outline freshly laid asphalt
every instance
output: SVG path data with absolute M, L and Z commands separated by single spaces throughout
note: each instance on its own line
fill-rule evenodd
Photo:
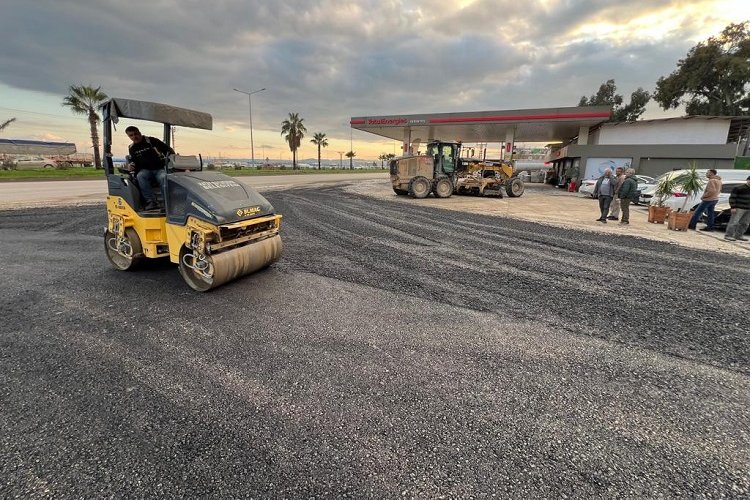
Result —
M 267 196 L 283 216 L 283 258 L 269 269 L 203 295 L 189 290 L 173 265 L 153 262 L 137 273 L 112 270 L 103 252 L 104 207 L 99 205 L 0 211 L 0 497 L 397 497 L 591 497 L 747 497 L 750 493 L 750 356 L 748 309 L 750 259 L 699 251 L 626 236 L 578 232 L 511 219 L 490 217 L 372 199 L 329 186 L 269 192 Z

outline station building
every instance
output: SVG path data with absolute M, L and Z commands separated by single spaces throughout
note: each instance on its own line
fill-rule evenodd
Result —
M 569 139 L 565 146 L 553 146 L 545 161 L 551 164 L 562 183 L 575 179 L 587 179 L 598 178 L 606 168 L 623 167 L 632 167 L 640 174 L 654 177 L 671 170 L 687 168 L 694 161 L 698 168 L 734 169 L 736 156 L 747 156 L 750 117 L 686 116 L 682 117 L 615 123 L 600 123 L 591 129 L 586 138 Z
M 350 123 L 353 128 L 402 142 L 402 149 L 405 155 L 416 154 L 420 144 L 435 140 L 481 143 L 495 142 L 503 144 L 503 154 L 506 158 L 512 155 L 515 142 L 533 142 L 554 143 L 545 159 L 547 166 L 552 168 L 561 185 L 573 179 L 579 180 L 599 176 L 604 169 L 620 166 L 631 167 L 643 175 L 655 176 L 671 170 L 685 168 L 694 161 L 699 168 L 734 168 L 736 156 L 747 156 L 750 131 L 750 117 L 691 116 L 618 123 L 608 123 L 612 111 L 609 107 L 592 106 L 588 107 L 576 107 L 427 114 L 368 116 L 352 117 Z

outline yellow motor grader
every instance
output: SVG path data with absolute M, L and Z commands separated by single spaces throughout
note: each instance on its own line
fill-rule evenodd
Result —
M 224 174 L 202 170 L 202 157 L 169 155 L 165 160 L 166 178 L 160 208 L 147 210 L 134 174 L 126 169 L 115 171 L 112 155 L 112 129 L 120 117 L 163 123 L 163 142 L 169 147 L 171 126 L 178 126 L 212 130 L 211 114 L 151 102 L 112 98 L 103 105 L 103 139 L 105 166 L 108 186 L 107 207 L 108 222 L 104 237 L 104 246 L 107 257 L 116 269 L 126 271 L 133 270 L 146 259 L 167 258 L 178 266 L 184 281 L 195 291 L 206 291 L 240 277 L 267 267 L 279 258 L 282 248 L 279 232 L 282 215 L 275 213 L 273 206 L 255 190 Z
M 514 177 L 514 167 L 511 162 L 502 160 L 498 161 L 474 161 L 468 160 L 457 178 L 455 192 L 462 195 L 495 196 L 503 197 L 503 188 L 509 197 L 517 197 L 523 195 L 524 185 L 520 178 Z
M 524 193 L 524 184 L 515 174 L 513 164 L 507 161 L 481 161 L 461 157 L 462 143 L 437 141 L 433 141 L 427 144 L 426 155 L 405 156 L 391 161 L 390 168 L 392 187 L 397 195 L 408 195 L 415 198 L 425 198 L 431 193 L 440 198 L 446 198 L 454 194 L 473 194 L 483 196 L 503 196 L 503 189 L 509 197 L 518 197 Z

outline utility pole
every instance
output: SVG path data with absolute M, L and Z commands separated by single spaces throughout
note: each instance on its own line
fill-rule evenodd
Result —
M 251 165 L 254 166 L 255 162 L 254 153 L 253 134 L 252 111 L 252 101 L 251 97 L 252 95 L 266 90 L 266 88 L 259 89 L 251 92 L 241 90 L 234 88 L 233 90 L 248 96 L 249 108 L 250 131 L 251 141 Z
M 344 152 L 337 151 L 340 156 L 340 169 L 343 170 L 343 156 Z

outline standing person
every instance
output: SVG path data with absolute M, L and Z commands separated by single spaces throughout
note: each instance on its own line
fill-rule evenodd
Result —
M 623 182 L 619 188 L 617 195 L 622 209 L 622 216 L 620 224 L 626 225 L 629 224 L 629 210 L 630 204 L 638 199 L 638 193 L 637 182 L 634 177 L 635 171 L 633 168 L 629 168 L 625 170 Z
M 744 235 L 750 225 L 750 176 L 748 176 L 745 184 L 734 188 L 730 194 L 729 203 L 731 210 L 731 217 L 726 230 L 725 239 L 731 241 L 737 240 L 742 241 L 749 241 Z
M 594 196 L 598 198 L 600 211 L 600 218 L 595 220 L 605 223 L 607 222 L 607 216 L 612 199 L 613 199 L 615 187 L 615 180 L 610 169 L 606 169 L 601 177 L 597 181 L 594 191 Z
M 615 171 L 615 187 L 614 196 L 612 200 L 609 213 L 608 220 L 618 220 L 620 213 L 620 198 L 618 197 L 618 193 L 625 179 L 625 176 L 623 167 L 617 167 Z
M 701 216 L 705 211 L 707 215 L 707 226 L 701 229 L 701 231 L 712 231 L 714 227 L 715 217 L 715 213 L 714 208 L 718 201 L 722 186 L 722 182 L 715 169 L 709 169 L 706 174 L 708 181 L 704 193 L 701 198 L 701 202 L 694 213 L 689 224 L 689 229 L 696 229 L 696 226 Z
M 143 197 L 146 202 L 145 210 L 152 210 L 158 207 L 157 201 L 152 189 L 151 184 L 154 179 L 159 183 L 160 189 L 164 193 L 166 174 L 164 167 L 165 157 L 170 154 L 174 154 L 174 150 L 157 138 L 142 135 L 138 128 L 134 126 L 128 126 L 125 131 L 132 142 L 129 146 L 129 154 L 133 163 L 137 181 Z

